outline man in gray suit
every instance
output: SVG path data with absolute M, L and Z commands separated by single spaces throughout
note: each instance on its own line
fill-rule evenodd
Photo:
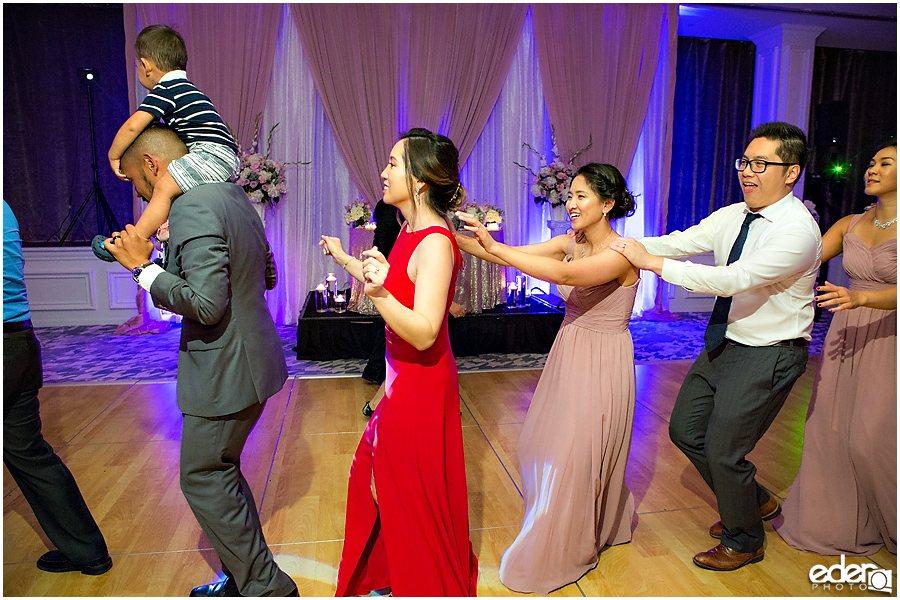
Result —
M 240 468 L 240 454 L 269 397 L 280 391 L 288 375 L 280 339 L 265 302 L 266 268 L 272 263 L 262 224 L 241 188 L 231 183 L 200 185 L 174 200 L 169 215 L 169 239 L 164 268 L 150 262 L 152 245 L 129 225 L 105 244 L 119 263 L 132 272 L 136 281 L 151 294 L 156 305 L 184 316 L 177 372 L 177 401 L 183 416 L 180 468 L 181 488 L 188 503 L 219 556 L 225 576 L 224 580 L 194 589 L 190 596 L 298 596 L 297 587 L 291 578 L 278 567 L 264 539 L 255 500 Z M 171 129 L 153 125 L 143 132 L 121 158 L 121 167 L 142 198 L 150 199 L 156 181 L 165 174 L 169 162 L 187 153 L 187 149 Z

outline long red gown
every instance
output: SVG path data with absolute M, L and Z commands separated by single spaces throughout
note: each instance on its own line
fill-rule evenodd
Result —
M 459 403 L 457 369 L 449 342 L 447 318 L 462 257 L 451 232 L 436 225 L 411 234 L 404 226 L 389 256 L 390 269 L 383 287 L 405 306 L 413 308 L 415 286 L 406 273 L 410 256 L 425 236 L 436 233 L 446 235 L 453 245 L 455 261 L 443 323 L 433 347 L 420 352 L 386 326 L 387 370 L 384 396 L 369 421 L 353 459 L 350 472 L 343 553 L 338 574 L 336 596 L 358 595 L 389 587 L 395 596 L 475 596 L 478 564 L 469 539 L 467 495 Z M 373 469 L 378 503 L 373 502 L 371 487 Z

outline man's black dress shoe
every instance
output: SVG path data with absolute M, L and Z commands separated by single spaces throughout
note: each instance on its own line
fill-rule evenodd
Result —
M 53 550 L 46 553 L 39 558 L 36 564 L 37 568 L 44 571 L 59 573 L 64 572 L 79 571 L 84 574 L 89 575 L 99 575 L 104 573 L 111 569 L 112 565 L 112 559 L 108 556 L 93 562 L 82 564 L 76 564 L 71 561 L 59 550 Z
M 231 577 L 226 576 L 223 580 L 213 583 L 195 588 L 190 592 L 189 597 L 240 597 L 241 595 L 234 581 Z
M 235 582 L 231 576 L 226 575 L 224 580 L 195 588 L 189 593 L 189 597 L 239 597 L 241 596 Z M 298 589 L 295 587 L 292 592 L 286 595 L 286 597 L 299 597 Z

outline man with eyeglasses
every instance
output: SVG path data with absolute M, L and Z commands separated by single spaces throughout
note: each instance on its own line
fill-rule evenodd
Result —
M 710 536 L 721 539 L 717 547 L 694 556 L 695 565 L 711 570 L 730 571 L 763 559 L 765 542 L 764 520 L 774 519 L 782 510 L 778 499 L 755 481 L 756 468 L 746 457 L 773 422 L 795 382 L 805 371 L 814 313 L 814 288 L 822 247 L 820 230 L 807 208 L 791 192 L 807 161 L 806 136 L 797 126 L 774 121 L 757 126 L 743 155 L 735 162 L 745 202 L 723 207 L 687 230 L 641 240 L 619 239 L 611 245 L 637 267 L 655 272 L 666 281 L 693 291 L 718 295 L 706 332 L 705 346 L 685 377 L 670 418 L 669 437 L 692 462 L 716 496 L 721 520 L 710 527 Z M 716 267 L 672 260 L 696 255 L 713 251 Z

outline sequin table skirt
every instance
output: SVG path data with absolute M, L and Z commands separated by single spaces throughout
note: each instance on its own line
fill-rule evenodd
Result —
M 372 315 L 379 314 L 372 301 L 364 294 L 364 284 L 351 277 L 351 290 L 350 299 L 348 305 L 348 310 L 359 314 Z M 349 247 L 348 252 L 352 257 L 360 258 L 362 252 L 371 248 L 374 240 L 374 230 L 362 228 L 351 228 L 349 234 Z
M 457 278 L 454 301 L 462 306 L 467 313 L 480 313 L 485 310 L 491 309 L 506 302 L 506 268 L 496 264 L 485 261 L 463 252 L 463 264 Z M 503 242 L 503 235 L 502 231 L 491 231 L 492 236 L 499 242 Z M 460 232 L 464 235 L 474 235 L 468 232 Z

